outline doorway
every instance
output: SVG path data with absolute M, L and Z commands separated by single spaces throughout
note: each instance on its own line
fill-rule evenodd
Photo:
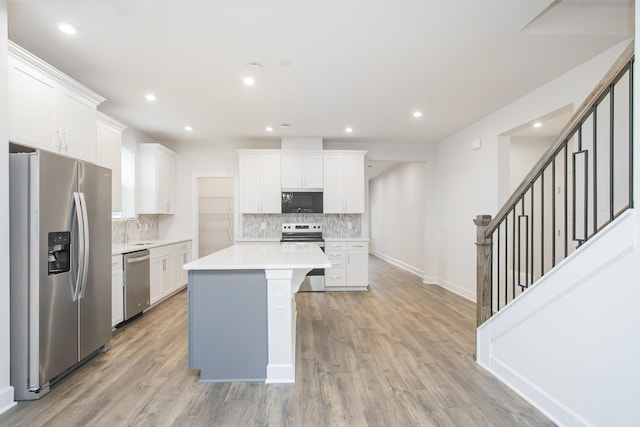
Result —
M 235 183 L 233 177 L 205 177 L 201 176 L 195 178 L 195 195 L 194 224 L 196 241 L 194 246 L 198 253 L 194 256 L 200 258 L 225 248 L 234 244 L 234 205 Z

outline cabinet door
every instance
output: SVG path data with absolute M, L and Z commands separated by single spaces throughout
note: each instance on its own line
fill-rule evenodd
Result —
M 59 148 L 59 142 L 55 132 L 55 109 L 56 83 L 50 78 L 13 57 L 9 56 L 8 61 L 9 66 L 8 75 L 8 100 L 9 106 L 8 111 L 9 139 L 14 142 L 21 143 L 31 146 L 57 152 Z
M 365 209 L 365 203 L 364 190 L 365 186 L 364 171 L 364 158 L 361 156 L 345 156 L 343 160 L 344 180 L 344 213 L 364 213 Z
M 347 286 L 368 286 L 368 253 L 364 251 L 358 251 L 356 252 L 348 252 L 347 257 Z
M 157 154 L 157 212 L 162 213 L 171 214 L 175 212 L 175 159 L 173 156 L 161 149 L 158 149 Z
M 281 155 L 281 187 L 284 189 L 294 189 L 301 188 L 303 185 L 302 155 L 286 154 Z
M 159 301 L 163 296 L 163 290 L 164 258 L 160 257 L 153 257 L 152 255 L 150 262 L 150 304 L 153 305 Z
M 112 257 L 112 326 L 116 325 L 124 320 L 124 306 L 123 301 L 124 297 L 123 290 L 123 275 L 122 256 L 120 255 Z
M 241 213 L 260 213 L 260 157 L 257 155 L 242 155 L 239 159 L 239 208 Z
M 281 160 L 280 155 L 262 155 L 260 161 L 260 180 L 261 187 L 260 191 L 261 205 L 261 213 L 281 213 Z
M 305 188 L 322 189 L 324 184 L 323 178 L 324 174 L 323 167 L 323 156 L 320 154 L 314 155 L 311 154 L 302 156 L 302 161 L 303 187 Z
M 240 213 L 281 213 L 281 164 L 280 155 L 241 155 L 239 158 L 239 183 Z
M 324 213 L 344 213 L 344 207 L 343 157 L 339 155 L 324 155 L 324 172 L 323 209 Z
M 97 126 L 97 164 L 108 168 L 112 170 L 112 211 L 117 212 L 121 211 L 121 131 L 106 123 L 98 121 Z
M 95 135 L 96 107 L 94 103 L 68 89 L 59 86 L 56 102 L 56 129 L 60 132 L 61 144 L 60 152 L 75 158 L 81 159 L 93 162 L 96 162 L 96 139 Z

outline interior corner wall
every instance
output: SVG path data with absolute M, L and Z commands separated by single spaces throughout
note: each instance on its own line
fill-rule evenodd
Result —
M 9 193 L 8 152 L 8 126 L 6 118 L 8 114 L 8 67 L 7 60 L 8 56 L 7 35 L 7 0 L 0 0 L 0 115 L 3 119 L 0 123 L 0 204 L 0 229 L 3 236 L 9 236 Z M 15 404 L 13 388 L 10 384 L 10 333 L 9 260 L 9 252 L 8 245 L 0 245 L 0 413 L 4 412 Z
M 420 276 L 424 276 L 424 244 L 425 210 L 429 206 L 425 200 L 426 166 L 424 162 L 402 162 L 369 182 L 370 232 L 370 252 L 375 255 L 411 272 Z
M 507 157 L 498 155 L 498 141 L 500 135 L 533 119 L 572 104 L 576 110 L 617 59 L 629 42 L 625 41 L 619 44 L 464 129 L 438 143 L 435 150 L 438 190 L 435 205 L 438 210 L 437 216 L 440 220 L 435 234 L 428 235 L 427 239 L 437 245 L 436 283 L 473 301 L 476 295 L 475 226 L 472 221 L 479 214 L 495 214 L 499 209 L 498 174 L 501 166 L 498 159 Z M 481 139 L 481 148 L 476 150 L 471 149 L 471 142 Z

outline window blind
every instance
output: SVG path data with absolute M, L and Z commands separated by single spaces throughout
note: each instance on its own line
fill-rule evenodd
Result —
M 135 188 L 136 184 L 135 179 L 136 152 L 135 148 L 123 145 L 121 148 L 121 202 L 122 210 L 118 213 L 114 213 L 114 217 L 123 218 L 135 217 Z

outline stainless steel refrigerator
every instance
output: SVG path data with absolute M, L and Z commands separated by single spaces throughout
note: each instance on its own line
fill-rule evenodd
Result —
M 97 352 L 108 350 L 111 336 L 111 170 L 85 162 L 43 151 L 37 150 L 31 153 L 10 153 L 10 180 L 11 334 L 10 343 L 11 380 L 17 400 L 38 399 L 48 392 L 51 385 L 83 361 Z

